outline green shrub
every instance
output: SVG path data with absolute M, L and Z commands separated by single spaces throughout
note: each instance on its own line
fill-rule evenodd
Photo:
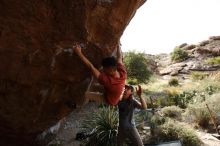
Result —
M 171 60 L 174 62 L 180 62 L 186 60 L 188 57 L 188 53 L 182 49 L 180 48 L 175 48 L 173 52 L 171 54 Z
M 220 92 L 216 93 L 210 96 L 212 97 L 208 98 L 207 102 L 206 102 L 210 108 L 210 110 L 211 110 L 214 117 L 216 117 L 217 123 L 219 123 L 220 125 L 220 105 L 219 107 L 220 103 Z
M 212 95 L 213 94 L 217 91 L 218 91 L 218 88 L 211 85 L 207 86 L 205 89 L 206 93 L 208 93 L 208 95 Z
M 162 107 L 167 106 L 169 105 L 166 97 L 165 99 L 163 96 L 161 96 L 157 98 L 157 102 L 156 102 L 158 106 L 158 107 Z
M 128 78 L 127 81 L 128 84 L 133 85 L 138 85 L 138 83 L 137 79 Z
M 171 87 L 169 88 L 168 88 L 164 90 L 165 94 L 169 97 L 173 97 L 179 94 L 180 92 L 181 91 L 177 88 L 175 87 Z
M 206 106 L 206 102 L 209 106 L 209 107 L 211 110 L 214 117 L 217 117 L 217 122 L 220 123 L 220 100 L 219 87 L 213 84 L 214 85 L 207 85 L 203 87 L 204 89 L 198 91 L 190 92 L 194 94 L 192 94 L 192 98 L 193 102 L 189 102 L 192 104 L 189 104 L 187 109 L 185 113 L 185 120 L 188 122 L 194 122 L 198 124 L 201 127 L 206 129 L 211 127 L 210 116 L 208 110 Z
M 175 105 L 180 107 L 181 108 L 186 108 L 189 103 L 193 102 L 193 97 L 197 96 L 196 95 L 196 92 L 194 90 L 189 92 L 184 91 L 182 92 L 179 91 L 178 88 L 170 87 L 172 88 L 168 88 L 165 90 L 165 94 L 166 93 L 168 97 L 167 100 L 167 104 L 168 106 Z
M 189 122 L 194 122 L 196 123 L 203 128 L 209 128 L 211 126 L 210 119 L 211 121 L 210 116 L 208 110 L 206 106 L 206 102 L 207 103 L 209 107 L 212 112 L 213 116 L 215 117 L 219 117 L 219 118 L 217 118 L 217 123 L 220 123 L 220 98 L 220 93 L 217 93 L 210 96 L 206 96 L 207 100 L 206 101 L 202 100 L 197 102 L 193 104 L 190 104 L 187 109 L 185 113 L 185 117 L 186 119 L 190 118 L 192 120 Z M 197 100 L 202 97 L 196 97 L 198 98 Z
M 158 115 L 153 115 L 155 116 L 152 116 L 150 121 L 150 125 L 154 127 L 164 124 L 166 120 L 165 118 Z
M 193 98 L 196 94 L 196 92 L 195 91 L 189 92 L 183 91 L 183 92 L 175 96 L 174 95 L 174 99 L 175 105 L 176 105 L 182 108 L 186 108 L 188 104 L 192 102 Z
M 198 123 L 198 125 L 204 128 L 207 128 L 208 127 L 210 123 L 209 124 L 210 120 L 210 116 L 207 110 L 208 109 L 197 109 L 193 112 L 196 112 L 194 114 L 196 118 L 196 123 Z
M 115 146 L 116 144 L 117 127 L 118 123 L 118 112 L 112 107 L 101 107 L 98 112 L 90 112 L 92 113 L 88 115 L 90 116 L 84 120 L 81 127 L 87 131 L 95 131 L 89 139 L 84 141 L 86 146 Z
M 180 119 L 181 117 L 182 112 L 183 114 L 183 110 L 177 106 L 168 106 L 163 108 L 162 107 L 162 111 L 163 115 L 167 117 Z
M 146 122 L 146 121 L 150 121 L 151 114 L 150 113 L 145 111 L 146 110 L 141 110 L 137 112 L 135 112 L 134 116 L 135 122 L 137 127 L 143 128 L 144 125 L 142 124 Z
M 191 78 L 194 80 L 201 80 L 205 79 L 208 75 L 209 74 L 198 72 L 192 72 L 191 74 Z
M 168 86 L 178 86 L 179 84 L 179 83 L 178 79 L 174 78 L 173 78 L 171 79 L 170 79 L 168 84 L 170 85 Z
M 200 126 L 203 128 L 207 128 L 209 127 L 210 117 L 207 109 L 204 103 L 200 104 L 195 105 L 195 104 L 189 106 L 188 111 L 188 116 L 193 116 L 192 118 L 194 119 L 194 123 L 195 122 Z
M 211 58 L 205 61 L 206 64 L 215 65 L 220 65 L 220 57 L 213 57 L 215 58 Z
M 157 133 L 158 129 L 158 127 L 166 122 L 166 118 L 161 116 L 157 114 L 156 114 L 152 116 L 149 123 L 150 123 L 151 133 L 152 135 L 156 135 L 154 134 Z
M 171 88 L 168 88 L 165 90 L 164 91 L 167 96 L 166 106 L 176 105 L 174 99 L 174 97 L 178 96 L 180 91 L 178 90 L 180 89 L 173 87 L 169 87 Z
M 197 90 L 195 90 L 191 91 L 192 101 L 191 99 L 192 103 L 197 104 L 201 103 L 205 101 L 211 101 L 213 100 L 209 98 L 212 96 L 212 95 L 217 93 L 220 92 L 220 88 L 218 84 L 220 83 L 215 84 L 214 81 L 210 81 L 213 83 L 210 84 L 208 80 L 204 80 L 202 85 L 201 83 L 200 86 L 196 87 L 199 89 Z
M 126 69 L 127 69 L 127 74 L 129 79 L 137 79 L 138 83 L 145 83 L 150 77 L 152 73 L 148 70 L 148 61 L 145 57 L 143 53 L 127 52 L 129 53 L 125 53 L 124 61 Z
M 167 100 L 167 106 L 169 106 L 176 105 L 173 97 L 168 97 Z
M 187 128 L 177 122 L 176 122 L 172 120 L 168 120 L 165 124 L 161 125 L 159 128 L 158 132 L 154 138 L 155 139 L 157 139 L 157 142 L 164 142 L 176 140 L 180 140 L 182 142 L 183 146 L 200 146 L 201 144 L 201 142 L 195 132 L 191 129 L 187 127 Z

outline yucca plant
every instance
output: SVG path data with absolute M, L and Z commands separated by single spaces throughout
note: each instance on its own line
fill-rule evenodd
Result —
M 89 138 L 84 141 L 85 146 L 115 146 L 116 144 L 117 129 L 118 123 L 118 113 L 115 107 L 102 107 L 96 112 L 92 112 L 86 120 L 84 120 L 82 124 L 82 128 L 87 131 L 93 131 L 93 134 Z

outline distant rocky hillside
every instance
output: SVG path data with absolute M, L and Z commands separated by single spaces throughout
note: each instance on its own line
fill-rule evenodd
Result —
M 162 54 L 154 56 L 155 55 L 146 55 L 150 63 L 149 68 L 159 75 L 169 75 L 174 76 L 184 74 L 188 74 L 192 71 L 202 71 L 209 72 L 216 71 L 220 70 L 220 64 L 207 64 L 207 60 L 210 59 L 220 56 L 220 36 L 212 36 L 207 40 L 200 42 L 197 44 L 190 44 L 185 43 L 178 46 L 175 48 L 180 48 L 186 51 L 187 52 L 189 57 L 184 61 L 176 63 L 172 62 L 171 59 L 171 55 L 169 54 Z

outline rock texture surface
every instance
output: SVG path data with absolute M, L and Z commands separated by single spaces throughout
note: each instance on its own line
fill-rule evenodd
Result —
M 100 66 L 100 60 L 104 57 L 110 55 L 113 51 L 123 32 L 126 27 L 138 8 L 146 1 L 144 0 L 54 0 L 46 0 L 42 1 L 30 0 L 1 0 L 0 5 L 0 98 L 0 144 L 5 146 L 14 144 L 17 146 L 33 145 L 33 139 L 44 130 L 53 125 L 60 119 L 70 113 L 75 106 L 84 103 L 83 95 L 90 80 L 90 74 L 77 57 L 67 49 L 57 49 L 56 44 L 60 45 L 65 48 L 72 46 L 73 42 L 82 42 L 86 49 L 83 50 L 87 57 L 98 67 Z

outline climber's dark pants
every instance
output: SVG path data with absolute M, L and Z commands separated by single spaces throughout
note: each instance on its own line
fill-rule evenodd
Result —
M 127 139 L 132 143 L 131 146 L 144 146 L 139 134 L 136 128 L 135 127 L 123 128 L 118 127 L 117 143 L 117 146 L 123 146 L 123 144 L 126 140 Z

